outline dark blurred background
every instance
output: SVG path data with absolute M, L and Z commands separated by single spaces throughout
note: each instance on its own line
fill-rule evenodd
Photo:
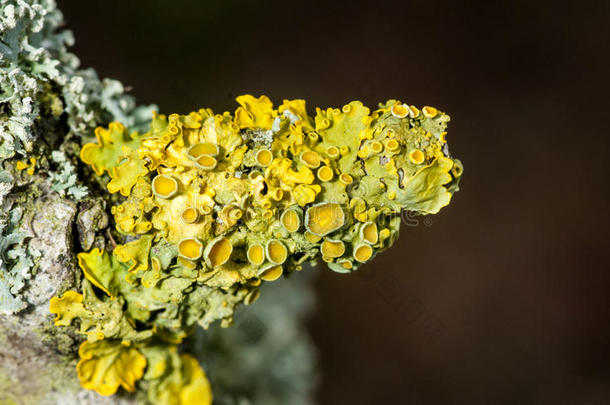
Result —
M 278 104 L 285 98 L 306 98 L 310 111 L 316 106 L 338 106 L 358 98 L 371 107 L 390 98 L 437 107 L 451 114 L 448 139 L 452 153 L 465 163 L 462 189 L 438 216 L 407 218 L 397 245 L 355 274 L 346 277 L 322 268 L 317 281 L 319 305 L 309 325 L 319 351 L 323 379 L 317 394 L 319 404 L 610 404 L 610 285 L 608 176 L 610 136 L 607 129 L 609 87 L 610 7 L 608 2 L 513 1 L 509 2 L 359 1 L 308 2 L 231 0 L 117 1 L 59 1 L 77 41 L 74 50 L 85 66 L 95 67 L 102 77 L 113 77 L 130 86 L 140 103 L 157 103 L 162 113 L 185 113 L 202 106 L 234 112 L 234 97 L 243 93 L 266 94 Z

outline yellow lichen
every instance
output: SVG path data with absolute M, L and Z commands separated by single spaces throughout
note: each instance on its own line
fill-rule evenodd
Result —
M 196 166 L 201 169 L 204 170 L 212 170 L 216 167 L 218 163 L 215 157 L 207 155 L 203 155 L 196 159 Z
M 262 149 L 257 152 L 256 157 L 256 161 L 260 166 L 265 167 L 269 166 L 273 158 L 272 152 L 266 149 Z
M 375 141 L 371 143 L 371 151 L 376 154 L 381 153 L 383 149 L 383 145 L 382 143 L 378 141 Z
M 369 244 L 373 245 L 378 242 L 379 236 L 377 228 L 377 224 L 374 222 L 368 222 L 363 224 L 360 230 L 360 236 L 363 241 Z
M 350 273 L 395 242 L 400 226 L 400 211 L 408 210 L 424 214 L 435 213 L 450 202 L 463 171 L 461 163 L 450 156 L 445 141 L 447 115 L 431 107 L 417 108 L 392 99 L 372 111 L 356 100 L 338 108 L 317 109 L 310 115 L 303 100 L 284 100 L 277 110 L 268 98 L 245 95 L 238 97 L 239 108 L 233 113 L 215 114 L 212 110 L 203 108 L 186 115 L 154 113 L 149 132 L 142 135 L 130 133 L 118 122 L 96 130 L 96 142 L 82 147 L 81 158 L 98 174 L 109 173 L 108 191 L 124 196 L 111 208 L 121 242 L 111 253 L 98 250 L 79 254 L 79 264 L 84 273 L 83 296 L 71 291 L 50 302 L 58 325 L 69 325 L 73 319 L 80 319 L 81 331 L 90 343 L 111 341 L 107 354 L 91 355 L 80 363 L 83 384 L 103 392 L 113 392 L 121 385 L 132 390 L 135 379 L 122 384 L 119 370 L 107 359 L 124 357 L 139 375 L 140 351 L 149 363 L 150 377 L 147 381 L 151 403 L 210 403 L 209 385 L 195 359 L 177 353 L 176 347 L 198 323 L 206 327 L 215 319 L 228 326 L 239 303 L 251 304 L 258 297 L 260 281 L 270 281 L 303 268 L 305 261 L 326 262 L 329 268 L 340 273 Z M 104 382 L 97 370 L 108 370 L 112 383 Z M 121 339 L 132 346 L 113 345 Z
M 289 232 L 296 232 L 300 228 L 301 222 L 301 217 L 299 212 L 295 209 L 290 209 L 283 212 L 281 216 L 280 220 L 284 228 Z
M 269 98 L 265 96 L 260 96 L 258 99 L 250 95 L 238 96 L 236 100 L 241 106 L 235 111 L 235 124 L 240 128 L 253 128 L 270 129 L 272 126 L 274 117 L 278 114 L 273 108 L 273 105 Z
M 320 236 L 316 235 L 309 231 L 305 231 L 305 233 L 304 235 L 307 241 L 311 243 L 317 243 L 323 238 Z
M 330 167 L 325 165 L 325 166 L 320 167 L 317 172 L 317 176 L 320 181 L 325 182 L 331 181 L 334 175 L 333 171 Z
M 340 205 L 335 203 L 320 203 L 309 208 L 306 213 L 305 223 L 308 231 L 318 236 L 325 236 L 337 230 L 343 226 L 345 222 L 345 215 Z
M 186 259 L 191 260 L 196 260 L 200 258 L 203 252 L 203 244 L 198 240 L 194 238 L 186 238 L 179 242 L 178 247 L 178 251 L 180 256 Z
M 335 159 L 339 157 L 340 156 L 340 152 L 338 148 L 335 146 L 329 146 L 326 150 L 326 152 L 327 156 L 331 159 Z
M 196 222 L 199 217 L 199 213 L 197 209 L 193 207 L 187 207 L 182 210 L 180 217 L 185 224 L 191 224 L 195 222 Z
M 136 133 L 129 134 L 126 128 L 121 123 L 113 122 L 108 129 L 98 127 L 95 131 L 97 144 L 87 144 L 82 147 L 80 155 L 83 162 L 90 164 L 96 174 L 101 175 L 107 170 L 111 177 L 115 177 L 116 169 L 123 157 L 128 155 L 139 147 L 141 140 L 140 136 Z
M 344 259 L 340 260 L 338 260 L 337 263 L 343 268 L 347 270 L 351 270 L 353 268 L 353 264 L 350 260 Z
M 232 244 L 227 238 L 223 237 L 218 237 L 207 244 L 204 254 L 206 262 L 208 265 L 214 268 L 215 267 L 221 266 L 229 260 L 231 254 L 233 249 Z
M 209 382 L 202 369 L 199 365 L 197 359 L 188 354 L 181 354 L 183 365 L 183 372 L 185 376 L 186 383 L 181 386 L 178 396 L 180 405 L 210 405 L 212 402 L 211 388 Z
M 436 108 L 427 106 L 422 107 L 422 111 L 423 115 L 427 118 L 433 118 L 437 115 L 438 111 Z
M 255 265 L 261 265 L 265 260 L 265 252 L 263 246 L 259 244 L 256 244 L 249 247 L 247 253 L 247 257 L 250 263 L 254 264 Z
M 417 165 L 423 163 L 425 156 L 424 154 L 421 150 L 417 149 L 410 152 L 409 157 L 412 163 Z
M 82 316 L 85 311 L 86 311 L 82 304 L 83 300 L 83 296 L 81 294 L 74 291 L 66 291 L 61 298 L 59 297 L 52 297 L 51 299 L 49 308 L 50 312 L 56 314 L 54 321 L 56 326 L 66 326 L 70 325 L 73 319 Z
M 115 297 L 116 293 L 112 288 L 112 282 L 117 274 L 113 271 L 115 267 L 114 256 L 109 256 L 97 248 L 93 248 L 89 253 L 79 253 L 77 256 L 78 260 L 78 264 L 87 279 L 94 285 L 102 290 L 111 297 Z
M 392 115 L 398 118 L 405 118 L 409 113 L 409 107 L 404 104 L 396 104 L 391 108 Z
M 128 196 L 130 193 L 132 188 L 136 183 L 139 178 L 147 174 L 148 170 L 145 166 L 145 161 L 137 158 L 130 157 L 114 169 L 112 180 L 108 183 L 107 187 L 110 192 L 113 193 L 120 191 L 123 196 Z
M 373 253 L 373 249 L 367 244 L 362 244 L 360 245 L 356 245 L 354 248 L 353 256 L 356 261 L 363 263 L 369 260 L 371 257 Z
M 410 106 L 409 109 L 409 115 L 411 118 L 415 118 L 419 117 L 420 112 L 419 109 L 418 110 L 416 106 Z
M 146 378 L 150 378 L 160 380 L 157 384 L 153 385 L 148 395 L 148 399 L 151 404 L 166 405 L 212 405 L 212 396 L 210 384 L 203 370 L 195 357 L 187 353 L 178 353 L 173 346 L 168 350 L 155 346 L 145 352 L 152 359 L 147 372 Z
M 157 175 L 152 182 L 152 190 L 154 194 L 158 197 L 163 198 L 169 198 L 176 194 L 178 190 L 178 185 L 177 181 L 173 178 L 169 176 L 165 175 Z
M 365 146 L 366 147 L 364 147 L 358 151 L 357 156 L 361 159 L 365 159 L 369 156 L 370 152 L 369 148 Z
M 277 279 L 282 275 L 283 269 L 281 265 L 275 265 L 273 264 L 268 266 L 262 270 L 259 277 L 264 280 L 267 281 L 273 281 Z
M 27 169 L 26 173 L 31 176 L 34 175 L 37 159 L 36 157 L 31 157 L 29 160 L 29 164 L 25 162 L 20 160 L 16 162 L 15 167 L 16 170 L 21 171 Z
M 300 158 L 302 162 L 310 168 L 314 169 L 320 166 L 320 157 L 318 153 L 314 151 L 304 151 L 306 152 L 302 152 Z
M 200 157 L 204 155 L 212 156 L 216 156 L 219 152 L 218 145 L 210 142 L 203 142 L 195 144 L 188 148 L 187 153 L 188 157 L 194 160 L 196 160 Z
M 340 182 L 346 185 L 348 185 L 352 183 L 353 181 L 353 177 L 350 175 L 346 173 L 342 173 L 339 177 Z
M 148 263 L 149 253 L 152 243 L 152 235 L 142 235 L 139 239 L 116 247 L 114 251 L 115 256 L 122 262 L 127 263 L 132 263 L 128 270 L 133 271 L 147 270 L 149 267 Z
M 389 229 L 385 228 L 379 232 L 379 236 L 381 240 L 385 240 L 386 239 L 391 235 L 391 231 Z
M 272 240 L 267 243 L 265 250 L 266 256 L 269 261 L 274 264 L 281 264 L 285 262 L 288 257 L 288 250 L 281 241 L 277 240 Z
M 105 396 L 114 394 L 120 386 L 132 393 L 135 389 L 135 383 L 142 378 L 147 362 L 145 357 L 135 348 L 123 345 L 118 341 L 102 340 L 94 343 L 83 342 L 79 349 L 80 360 L 77 365 L 78 376 L 83 387 L 87 389 L 92 389 Z
M 330 258 L 336 258 L 342 256 L 345 252 L 345 245 L 341 240 L 335 240 L 327 239 L 323 242 L 322 242 L 320 250 L 323 256 Z
M 298 185 L 293 189 L 292 195 L 295 200 L 301 207 L 314 202 L 318 193 L 321 191 L 321 187 L 318 185 Z
M 21 161 L 17 161 L 16 166 L 15 166 L 18 171 L 22 171 L 27 168 L 28 168 L 28 164 L 26 162 L 19 160 Z

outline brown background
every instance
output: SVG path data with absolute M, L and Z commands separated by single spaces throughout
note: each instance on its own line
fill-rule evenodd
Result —
M 409 219 L 396 246 L 354 275 L 343 276 L 321 268 L 318 280 L 319 306 L 311 322 L 311 332 L 319 348 L 323 379 L 318 394 L 319 404 L 597 404 L 610 403 L 610 274 L 608 240 L 608 98 L 609 2 L 498 2 L 316 1 L 59 1 L 78 40 L 74 50 L 85 66 L 94 66 L 103 77 L 114 77 L 131 86 L 140 103 L 156 102 L 163 113 L 187 112 L 204 105 L 219 111 L 235 109 L 234 97 L 243 93 L 266 94 L 278 103 L 284 98 L 306 98 L 310 107 L 340 106 L 356 98 L 371 106 L 392 97 L 414 104 L 436 106 L 452 115 L 448 138 L 452 153 L 465 163 L 462 189 L 438 216 Z

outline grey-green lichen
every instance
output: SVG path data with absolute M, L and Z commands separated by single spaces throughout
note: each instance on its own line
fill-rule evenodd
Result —
M 4 110 L 0 122 L 0 159 L 5 159 L 16 154 L 23 156 L 34 150 L 34 142 L 40 139 L 41 125 L 49 123 L 39 118 L 53 116 L 58 117 L 64 114 L 70 131 L 79 136 L 90 136 L 91 130 L 102 123 L 117 119 L 134 129 L 145 123 L 150 111 L 149 107 L 136 107 L 133 98 L 124 94 L 123 86 L 115 80 L 99 80 L 93 69 L 79 70 L 79 60 L 66 50 L 73 42 L 72 34 L 68 31 L 58 29 L 62 22 L 62 14 L 56 9 L 54 0 L 3 0 L 0 12 L 0 88 L 2 92 L 1 102 Z
M 49 178 L 51 182 L 51 189 L 56 192 L 58 192 L 60 196 L 71 196 L 74 200 L 79 201 L 88 195 L 88 189 L 85 185 L 80 185 L 77 176 L 74 165 L 69 161 L 63 151 L 53 151 L 51 154 L 51 159 L 57 166 L 57 171 L 49 171 Z
M 122 84 L 114 80 L 100 80 L 93 69 L 79 69 L 79 60 L 66 49 L 74 42 L 71 32 L 59 29 L 63 22 L 61 13 L 52 0 L 2 0 L 0 7 L 0 223 L 7 224 L 1 232 L 6 241 L 0 249 L 0 259 L 3 264 L 0 273 L 0 312 L 10 313 L 25 308 L 26 304 L 18 295 L 23 290 L 37 259 L 34 252 L 27 248 L 28 239 L 23 232 L 8 229 L 16 218 L 6 210 L 16 197 L 15 192 L 9 197 L 14 186 L 20 186 L 20 194 L 27 195 L 27 188 L 41 185 L 38 180 L 43 179 L 50 183 L 51 190 L 78 202 L 88 194 L 87 185 L 77 177 L 71 157 L 59 149 L 62 144 L 73 145 L 65 150 L 77 150 L 82 139 L 90 139 L 95 127 L 119 119 L 132 129 L 144 128 L 151 110 L 149 106 L 136 107 L 133 97 L 126 95 Z
M 19 228 L 23 214 L 23 210 L 19 207 L 15 207 L 5 218 L 0 217 L 0 312 L 10 313 L 22 310 L 26 305 L 21 299 L 14 297 L 22 291 L 25 286 L 26 281 L 32 277 L 35 266 L 33 261 L 40 256 L 40 252 L 36 249 L 23 242 L 25 242 L 27 235 L 22 232 Z

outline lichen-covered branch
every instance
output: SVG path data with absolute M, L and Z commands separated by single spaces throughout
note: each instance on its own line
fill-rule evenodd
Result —
M 145 127 L 153 106 L 136 107 L 133 97 L 123 94 L 123 85 L 113 80 L 99 80 L 94 70 L 78 70 L 78 59 L 66 49 L 74 41 L 70 32 L 57 30 L 62 24 L 62 14 L 56 9 L 54 1 L 42 0 L 38 1 L 2 0 L 0 14 L 0 203 L 0 238 L 0 313 L 13 313 L 26 308 L 28 304 L 20 294 L 27 286 L 26 282 L 34 272 L 39 252 L 26 246 L 32 230 L 22 229 L 20 216 L 27 216 L 27 204 L 42 194 L 43 185 L 72 201 L 79 201 L 89 194 L 85 183 L 77 177 L 75 157 L 79 153 L 81 141 L 91 138 L 94 129 L 113 120 L 120 120 L 133 129 Z
M 427 215 L 448 204 L 462 173 L 461 163 L 450 156 L 445 138 L 448 116 L 432 107 L 417 108 L 393 99 L 372 110 L 355 101 L 337 109 L 307 111 L 304 100 L 286 100 L 276 109 L 267 97 L 240 96 L 236 112 L 217 114 L 204 108 L 187 115 L 153 113 L 153 106 L 137 106 L 119 82 L 99 79 L 93 70 L 79 70 L 77 58 L 66 50 L 73 40 L 69 31 L 60 31 L 62 16 L 51 0 L 0 0 L 0 350 L 0 402 L 18 400 L 24 403 L 129 403 L 136 401 L 164 404 L 210 403 L 213 390 L 216 403 L 306 404 L 315 381 L 312 350 L 301 323 L 312 301 L 303 265 L 325 262 L 333 272 L 352 273 L 396 240 L 403 208 Z M 279 359 L 292 359 L 280 378 L 267 368 Z M 259 325 L 257 334 L 239 325 L 243 324 Z M 278 279 L 291 275 L 289 284 Z M 238 325 L 221 331 L 218 326 Z

